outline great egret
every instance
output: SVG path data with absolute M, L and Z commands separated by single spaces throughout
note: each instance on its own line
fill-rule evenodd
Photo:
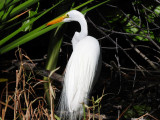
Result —
M 83 114 L 83 108 L 82 103 L 83 103 L 87 104 L 90 91 L 93 85 L 93 81 L 98 78 L 97 77 L 100 70 L 101 62 L 100 58 L 101 60 L 100 46 L 98 40 L 93 37 L 89 36 L 88 35 L 88 30 L 87 23 L 83 14 L 80 12 L 76 10 L 72 10 L 66 14 L 65 15 L 54 20 L 48 23 L 47 26 L 61 22 L 66 22 L 75 21 L 79 22 L 79 23 L 81 27 L 81 31 L 79 32 L 75 32 L 74 37 L 73 35 L 72 41 L 73 51 L 71 55 L 66 68 L 63 86 L 59 108 L 60 112 L 60 117 L 63 119 L 76 120 L 78 117 L 80 120 Z

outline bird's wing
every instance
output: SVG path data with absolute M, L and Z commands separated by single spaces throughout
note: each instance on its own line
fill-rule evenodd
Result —
M 88 94 L 90 90 L 96 73 L 95 73 L 97 68 L 100 54 L 100 49 L 98 41 L 94 38 L 89 36 L 84 39 L 78 42 L 69 60 L 67 67 L 64 81 L 66 82 L 64 83 L 66 90 L 66 94 L 68 105 L 70 111 L 73 111 L 77 109 L 81 106 L 82 106 L 81 104 L 86 101 Z

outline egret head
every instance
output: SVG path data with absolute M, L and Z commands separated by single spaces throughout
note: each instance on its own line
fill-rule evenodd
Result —
M 68 11 L 70 12 L 66 13 L 66 18 L 63 19 L 63 22 L 78 21 L 79 21 L 80 18 L 84 18 L 84 15 L 80 12 L 76 10 L 71 10 L 73 11 Z
M 65 22 L 78 21 L 78 22 L 85 17 L 84 16 L 84 15 L 80 12 L 76 10 L 72 10 L 70 11 L 64 15 L 58 18 L 53 20 L 52 22 L 51 20 L 48 24 L 47 22 L 47 26 L 50 25 L 55 24 L 61 22 Z

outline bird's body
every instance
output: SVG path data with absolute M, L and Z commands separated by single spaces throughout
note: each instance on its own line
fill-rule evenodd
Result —
M 68 11 L 66 19 L 64 16 L 63 21 L 64 22 L 75 21 L 79 22 L 81 27 L 81 31 L 79 32 L 75 32 L 74 37 L 73 35 L 72 41 L 73 51 L 71 55 L 66 68 L 64 80 L 62 93 L 60 103 L 59 110 L 61 113 L 60 115 L 62 120 L 63 119 L 76 120 L 77 118 L 81 118 L 83 114 L 83 109 L 82 105 L 83 103 L 87 104 L 89 94 L 92 87 L 93 83 L 97 77 L 100 70 L 100 60 L 101 56 L 100 51 L 100 47 L 97 39 L 93 38 L 95 37 L 88 36 L 88 30 L 87 23 L 85 19 L 83 14 L 75 10 L 73 10 L 69 12 Z
M 74 119 L 73 120 L 77 117 L 81 117 L 79 116 L 82 115 L 83 111 L 82 104 L 83 103 L 87 104 L 88 98 L 88 96 L 92 87 L 92 84 L 95 79 L 96 76 L 94 75 L 99 72 L 97 68 L 98 68 L 98 65 L 99 59 L 95 60 L 93 59 L 97 58 L 97 55 L 100 55 L 100 50 L 98 42 L 96 39 L 90 36 L 87 36 L 76 44 L 76 45 L 68 62 L 64 79 L 64 83 L 63 87 L 62 96 L 60 104 L 60 111 L 69 111 L 69 113 L 61 114 L 61 117 L 64 118 L 68 116 L 70 116 L 70 119 Z M 80 47 L 83 46 L 83 48 Z M 95 52 L 96 49 L 96 54 Z

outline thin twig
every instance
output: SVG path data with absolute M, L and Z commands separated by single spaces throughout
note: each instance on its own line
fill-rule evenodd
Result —
M 117 43 L 104 32 L 100 29 L 88 18 L 89 20 L 97 30 L 101 33 L 107 37 L 105 38 L 108 38 L 115 46 L 116 44 Z M 118 43 L 117 45 L 125 54 L 136 66 L 139 70 L 142 70 L 140 66 L 133 60 L 127 52 L 123 50 L 123 49 Z M 141 71 L 143 75 L 144 75 L 143 71 Z

